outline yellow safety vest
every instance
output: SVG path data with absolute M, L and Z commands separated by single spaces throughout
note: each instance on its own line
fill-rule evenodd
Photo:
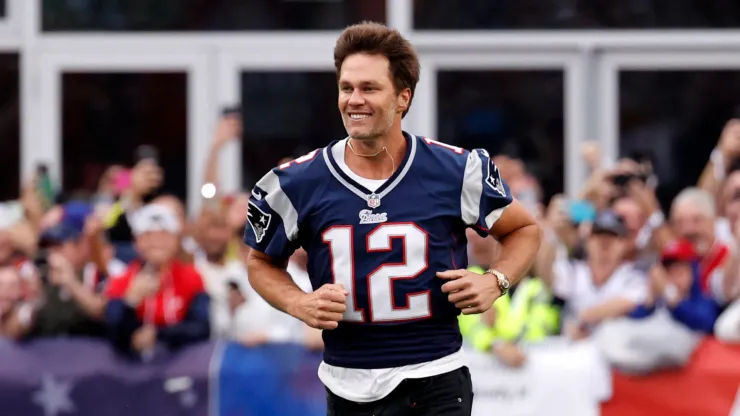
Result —
M 478 350 L 488 351 L 496 340 L 515 342 L 522 340 L 529 342 L 537 342 L 550 335 L 557 333 L 559 328 L 559 309 L 551 303 L 552 298 L 550 292 L 539 278 L 526 278 L 518 283 L 516 291 L 513 295 L 507 294 L 498 299 L 493 305 L 496 315 L 494 325 L 490 326 L 481 320 L 481 315 L 459 315 L 459 324 L 463 337 Z M 468 269 L 479 274 L 485 272 L 481 267 L 473 266 Z

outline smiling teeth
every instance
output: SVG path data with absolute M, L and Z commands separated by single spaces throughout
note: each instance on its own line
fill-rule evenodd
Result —
M 350 114 L 350 118 L 354 120 L 360 120 L 366 118 L 370 116 L 366 114 Z

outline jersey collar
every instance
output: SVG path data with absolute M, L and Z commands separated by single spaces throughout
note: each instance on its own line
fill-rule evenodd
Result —
M 382 199 L 395 188 L 406 175 L 412 164 L 415 156 L 417 144 L 417 138 L 409 133 L 403 132 L 404 137 L 407 142 L 407 147 L 405 155 L 398 169 L 375 192 L 369 190 L 344 173 L 337 163 L 333 156 L 332 146 L 338 142 L 336 140 L 323 149 L 323 156 L 327 166 L 333 176 L 346 188 L 359 197 L 367 202 L 370 208 L 377 208 L 380 204 Z

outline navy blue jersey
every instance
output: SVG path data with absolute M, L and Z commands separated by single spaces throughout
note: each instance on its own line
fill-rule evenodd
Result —
M 467 268 L 466 228 L 471 227 L 484 236 L 512 200 L 508 188 L 485 150 L 469 151 L 425 138 L 404 134 L 408 143 L 406 155 L 393 176 L 374 192 L 363 187 L 347 175 L 334 160 L 331 149 L 336 142 L 276 168 L 264 176 L 253 189 L 249 207 L 245 239 L 246 244 L 273 257 L 286 259 L 300 246 L 308 252 L 308 272 L 314 290 L 328 283 L 341 283 L 350 293 L 347 299 L 347 309 L 337 329 L 322 331 L 325 344 L 324 361 L 333 366 L 368 369 L 395 367 L 431 361 L 458 351 L 463 343 L 456 320 L 460 312 L 440 289 L 445 281 L 435 276 L 438 271 Z

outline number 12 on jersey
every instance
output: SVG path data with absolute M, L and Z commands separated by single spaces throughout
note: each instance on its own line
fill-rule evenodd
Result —
M 428 234 L 414 223 L 383 223 L 367 234 L 365 252 L 354 246 L 353 226 L 332 226 L 323 233 L 323 241 L 329 245 L 330 258 L 334 283 L 342 284 L 349 293 L 346 302 L 347 307 L 343 320 L 350 322 L 368 322 L 366 312 L 355 304 L 356 298 L 356 256 L 371 256 L 375 253 L 391 251 L 393 239 L 402 240 L 403 262 L 379 264 L 367 277 L 367 284 L 369 315 L 369 322 L 390 322 L 423 319 L 431 316 L 431 298 L 429 290 L 406 294 L 405 306 L 397 308 L 394 296 L 394 281 L 416 278 L 428 268 Z

